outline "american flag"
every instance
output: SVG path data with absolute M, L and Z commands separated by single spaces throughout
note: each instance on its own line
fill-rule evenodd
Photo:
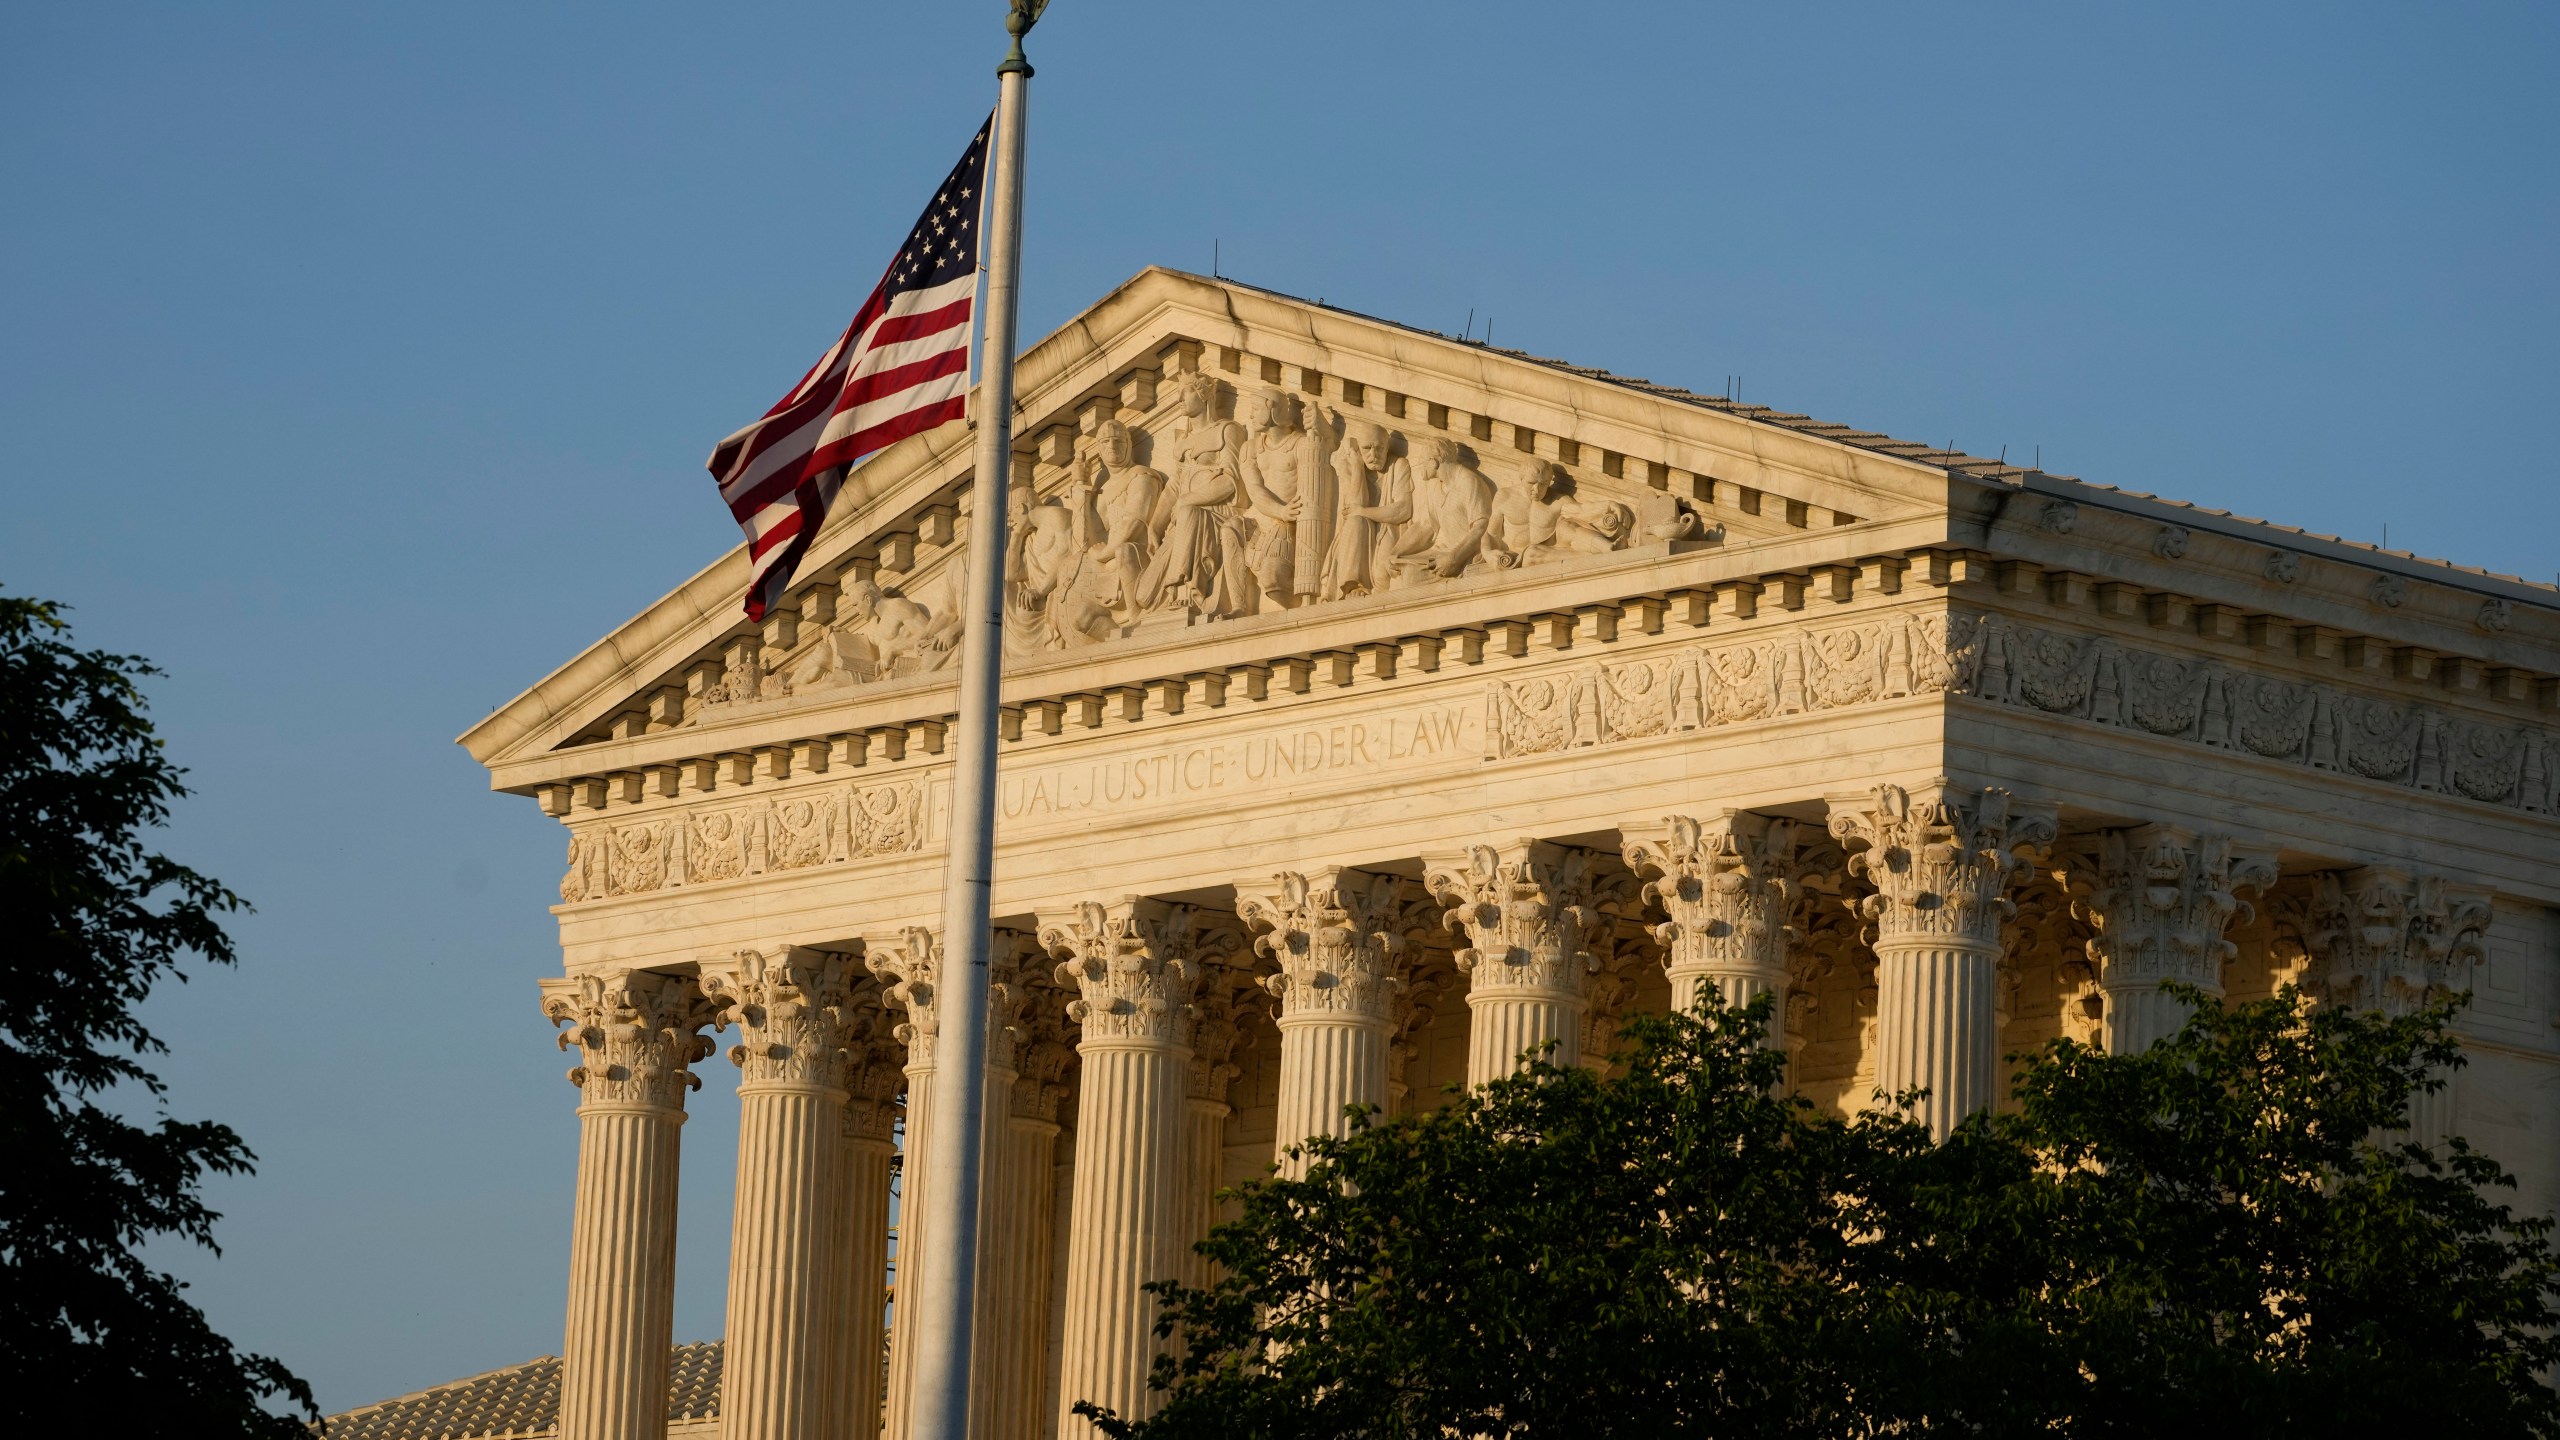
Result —
M 896 440 L 965 416 L 970 328 L 977 282 L 979 212 L 992 118 L 974 138 L 841 338 L 763 418 L 723 440 L 707 462 L 725 503 L 747 537 L 753 573 L 744 606 L 750 620 L 759 620 L 783 592 L 841 487 L 844 467 Z

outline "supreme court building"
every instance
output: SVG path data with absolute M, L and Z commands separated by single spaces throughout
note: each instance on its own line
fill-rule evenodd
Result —
M 1775 993 L 1794 1086 L 1834 1110 L 1920 1084 L 1934 1126 L 2003 1100 L 2006 1056 L 2063 1033 L 2136 1048 L 2179 1022 L 2167 979 L 2246 998 L 2297 982 L 2323 1003 L 2392 1009 L 2464 989 L 2467 1068 L 2417 1119 L 2426 1134 L 2463 1134 L 2521 1174 L 2523 1209 L 2549 1212 L 2560 1186 L 2560 591 L 2522 581 L 1433 334 L 1219 280 L 1151 268 L 1026 352 L 1007 506 L 1012 517 L 974 1433 L 981 1440 L 1090 1435 L 1072 1401 L 1146 1411 L 1151 1279 L 1188 1275 L 1226 1187 L 1358 1103 L 1424 1108 L 1551 1040 L 1565 1063 L 1602 1058 L 1622 1018 L 1696 992 Z M 679 1139 L 696 1072 L 736 1065 L 741 1116 L 725 1345 L 676 1355 L 679 1431 L 750 1440 L 906 1440 L 908 1345 L 886 1291 L 895 1154 L 931 1129 L 958 572 L 976 505 L 966 427 L 943 426 L 858 466 L 787 600 L 758 626 L 742 622 L 743 550 L 695 576 L 462 737 L 498 789 L 531 798 L 566 828 L 558 968 L 540 997 L 573 1059 L 581 1142 L 555 1430 L 566 1440 L 666 1435 Z M 935 1260 L 933 1235 L 898 1237 L 908 1276 Z

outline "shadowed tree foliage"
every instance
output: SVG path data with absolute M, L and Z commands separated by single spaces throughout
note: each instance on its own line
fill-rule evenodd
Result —
M 1613 1074 L 1535 1066 L 1428 1113 L 1308 1143 L 1308 1173 L 1243 1186 L 1240 1215 L 1202 1245 L 1222 1276 L 1205 1290 L 1161 1283 L 1160 1412 L 1139 1424 L 1086 1410 L 1113 1437 L 1761 1436 L 2291 1434 L 2309 1425 L 2340 1432 L 2560 1435 L 2553 1394 L 2535 1378 L 2560 1361 L 2551 1227 L 2493 1199 L 2513 1179 L 2459 1141 L 2433 1154 L 2392 1133 L 2412 1092 L 2455 1063 L 2446 1007 L 2404 1020 L 2312 1009 L 2292 994 L 2228 1009 L 2202 998 L 2184 1031 L 2143 1056 L 2110 1057 L 2064 1040 L 2027 1059 L 2012 1114 L 1974 1117 L 1940 1146 L 1896 1112 L 1837 1121 L 1778 1091 L 1783 1059 L 1755 1044 L 1766 1006 L 1630 1021 Z
M 214 1220 L 198 1193 L 206 1173 L 248 1174 L 254 1157 L 231 1128 L 216 1123 L 127 1119 L 127 1101 L 160 1102 L 165 1088 L 140 1059 L 166 1049 L 140 1022 L 135 1007 L 188 956 L 232 965 L 233 947 L 216 918 L 242 902 L 218 883 L 147 849 L 143 837 L 186 792 L 147 720 L 136 680 L 158 672 L 138 658 L 74 649 L 55 605 L 0 596 L 0 925 L 8 938 L 0 950 L 0 1364 L 13 1379 L 0 1390 L 0 1418 L 12 1434 L 52 1433 L 69 1414 L 84 1428 L 128 1436 L 307 1436 L 303 1421 L 266 1410 L 261 1400 L 282 1395 L 316 1419 L 308 1387 L 273 1358 L 239 1353 L 182 1294 L 182 1282 L 147 1265 L 135 1251 L 153 1236 L 179 1236 L 211 1249 Z

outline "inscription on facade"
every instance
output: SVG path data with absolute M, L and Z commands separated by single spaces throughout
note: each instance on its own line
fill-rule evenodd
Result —
M 1482 756 L 1481 706 L 1466 700 L 1417 705 L 1367 717 L 1261 731 L 1115 757 L 1030 768 L 1003 776 L 999 804 L 1002 819 L 1027 822 L 1180 803 L 1228 792 L 1283 786 L 1372 772 L 1382 768 Z

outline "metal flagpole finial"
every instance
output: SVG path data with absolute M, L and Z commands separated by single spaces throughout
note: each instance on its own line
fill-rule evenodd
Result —
M 1009 0 L 1008 31 L 1012 38 L 1011 49 L 998 70 L 998 74 L 1019 73 L 1029 77 L 1033 72 L 1022 48 L 1023 37 L 1037 24 L 1049 0 Z

